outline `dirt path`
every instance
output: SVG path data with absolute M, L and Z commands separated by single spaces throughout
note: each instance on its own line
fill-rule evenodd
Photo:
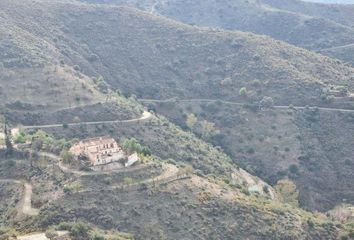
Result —
M 165 164 L 163 167 L 163 173 L 160 175 L 156 177 L 144 180 L 138 183 L 139 184 L 145 184 L 155 182 L 160 182 L 167 179 L 171 178 L 178 175 L 179 170 L 178 169 L 175 165 L 169 164 Z
M 69 173 L 81 176 L 90 176 L 106 174 L 113 173 L 125 173 L 134 171 L 138 170 L 143 169 L 149 166 L 149 164 L 143 165 L 141 165 L 134 167 L 125 168 L 115 169 L 104 171 L 96 171 L 88 172 L 70 169 L 69 167 L 64 165 L 62 162 L 58 162 L 58 166 L 63 172 L 68 173 Z
M 140 118 L 138 118 L 125 120 L 121 120 L 103 121 L 87 122 L 69 123 L 65 125 L 70 126 L 90 125 L 106 124 L 121 123 L 131 123 L 143 121 L 147 120 L 151 118 L 152 118 L 152 114 L 150 112 L 146 111 L 145 110 Z M 63 124 L 50 124 L 48 125 L 39 125 L 27 126 L 23 126 L 22 129 L 42 129 L 46 128 L 63 127 Z M 15 128 L 11 130 L 14 131 L 18 131 L 18 128 Z
M 91 171 L 93 172 L 82 171 L 71 169 L 67 166 L 61 162 L 61 157 L 52 153 L 44 152 L 39 152 L 38 155 L 43 157 L 47 157 L 52 159 L 58 161 L 57 165 L 63 172 L 68 173 L 75 174 L 81 176 L 91 176 L 104 174 L 113 173 L 124 173 L 138 170 L 143 169 L 149 166 L 149 164 L 142 165 L 133 167 L 117 169 L 115 169 L 104 171 Z
M 0 179 L 0 182 L 6 182 L 24 185 L 24 189 L 21 200 L 20 201 L 20 212 L 26 215 L 32 216 L 36 216 L 39 214 L 39 210 L 37 209 L 32 208 L 32 185 L 28 183 L 23 183 L 23 181 L 12 179 Z
M 171 98 L 171 99 L 160 100 L 152 99 L 139 99 L 140 102 L 151 103 L 164 103 L 171 102 L 175 101 L 184 103 L 193 102 L 204 102 L 208 103 L 213 102 L 220 102 L 226 104 L 238 106 L 244 106 L 245 103 L 242 103 L 227 101 L 215 99 L 190 99 L 180 100 L 175 98 Z M 337 108 L 315 107 L 320 110 L 327 111 L 332 111 L 347 112 L 354 113 L 354 110 Z M 278 109 L 289 109 L 289 106 L 281 105 L 276 105 L 278 106 L 273 106 L 273 108 Z M 292 108 L 300 110 L 302 109 L 306 109 L 308 107 L 302 106 L 295 106 Z
M 0 183 L 12 183 L 21 184 L 23 183 L 19 180 L 9 179 L 0 179 Z
M 28 184 L 30 183 L 25 183 L 24 185 L 25 189 L 24 194 L 22 201 L 23 201 L 22 209 L 22 213 L 26 215 L 32 216 L 36 216 L 39 214 L 39 210 L 37 209 L 32 208 L 32 203 L 31 205 L 32 199 L 32 185 Z
M 31 234 L 23 236 L 17 237 L 18 240 L 49 240 L 45 235 L 45 233 L 33 233 L 35 234 Z M 66 231 L 57 231 L 58 236 L 62 236 L 68 234 L 68 232 Z
M 350 47 L 354 47 L 354 44 L 348 44 L 346 45 L 333 47 L 321 49 L 317 51 L 319 52 L 329 51 L 333 50 L 344 49 Z
M 58 166 L 63 172 L 70 173 L 80 176 L 91 176 L 104 174 L 115 173 L 125 173 L 140 170 L 150 166 L 151 164 L 140 165 L 138 166 L 126 168 L 116 169 L 105 171 L 98 171 L 88 172 L 70 169 L 70 168 L 66 166 L 60 161 L 60 157 L 54 154 L 45 152 L 40 152 L 39 155 L 42 156 L 51 158 L 58 161 Z M 146 184 L 156 182 L 156 183 L 161 182 L 165 180 L 170 179 L 174 177 L 178 177 L 179 170 L 175 165 L 169 164 L 164 164 L 163 167 L 163 173 L 158 176 L 141 181 L 137 183 L 130 184 L 129 186 L 135 186 L 141 184 Z M 118 185 L 109 187 L 112 189 L 124 187 L 124 184 L 120 184 Z M 81 191 L 85 193 L 85 190 Z

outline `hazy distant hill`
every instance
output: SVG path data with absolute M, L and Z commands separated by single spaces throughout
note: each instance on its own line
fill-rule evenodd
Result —
M 352 0 L 305 0 L 303 1 L 312 2 L 322 3 L 331 4 L 354 4 L 354 1 Z

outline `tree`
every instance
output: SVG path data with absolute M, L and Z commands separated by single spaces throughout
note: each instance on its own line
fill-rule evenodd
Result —
M 207 140 L 216 135 L 220 133 L 220 132 L 221 131 L 216 128 L 214 123 L 209 122 L 205 120 L 204 120 L 200 123 L 201 125 L 201 134 L 202 138 Z
M 299 204 L 299 192 L 295 183 L 288 179 L 284 179 L 278 181 L 275 187 L 276 190 L 280 195 L 283 201 L 284 202 L 297 207 Z
M 274 105 L 274 100 L 270 97 L 265 96 L 260 102 L 260 107 L 265 108 L 272 108 Z
M 151 152 L 149 148 L 140 144 L 135 138 L 130 138 L 132 139 L 124 139 L 122 143 L 122 147 L 126 150 L 130 152 L 136 152 L 139 154 L 147 155 L 151 155 Z
M 91 229 L 91 227 L 83 223 L 79 222 L 80 223 L 77 223 L 73 226 L 72 227 L 70 232 L 72 237 L 74 237 L 74 239 L 80 240 L 89 239 L 89 233 Z
M 188 114 L 186 120 L 186 124 L 189 129 L 192 130 L 195 125 L 196 124 L 198 120 L 196 116 L 192 113 L 190 114 Z
M 13 147 L 12 140 L 11 131 L 12 130 L 8 129 L 6 121 L 5 120 L 5 125 L 4 129 L 5 139 L 6 151 L 6 155 L 11 155 L 13 152 Z
M 63 162 L 63 163 L 68 164 L 72 164 L 72 163 L 74 159 L 74 155 L 71 153 L 67 151 L 62 151 L 61 155 Z
M 247 96 L 248 92 L 246 88 L 247 87 L 242 87 L 239 91 L 239 95 L 243 96 Z
M 290 173 L 295 175 L 299 173 L 299 169 L 297 165 L 293 164 L 289 166 L 289 169 Z
M 126 185 L 130 185 L 134 183 L 134 179 L 133 179 L 129 177 L 125 177 L 123 180 L 124 184 Z

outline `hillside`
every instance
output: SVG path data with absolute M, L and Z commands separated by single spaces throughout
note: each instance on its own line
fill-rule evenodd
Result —
M 4 232 L 11 231 L 11 226 L 16 226 L 19 232 L 34 231 L 42 231 L 53 228 L 60 230 L 68 230 L 72 228 L 73 239 L 82 239 L 90 228 L 84 227 L 74 230 L 75 224 L 87 224 L 101 228 L 106 234 L 110 231 L 123 231 L 120 239 L 174 239 L 182 237 L 186 239 L 206 239 L 210 237 L 214 239 L 250 238 L 255 239 L 269 238 L 282 239 L 337 239 L 341 237 L 351 236 L 350 226 L 340 224 L 323 215 L 310 213 L 279 202 L 270 201 L 258 196 L 248 195 L 223 183 L 193 175 L 189 177 L 165 183 L 153 182 L 144 184 L 138 182 L 147 178 L 152 177 L 161 171 L 161 164 L 152 165 L 134 173 L 128 175 L 123 172 L 115 172 L 86 177 L 64 172 L 58 167 L 52 159 L 45 159 L 35 164 L 34 168 L 30 168 L 28 158 L 16 158 L 10 167 L 0 161 L 0 171 L 4 177 L 12 177 L 24 175 L 30 176 L 29 182 L 33 187 L 32 202 L 36 208 L 40 209 L 38 216 L 22 216 L 15 204 L 11 204 L 12 216 L 18 216 L 15 220 L 7 221 L 1 217 L 0 223 L 9 228 L 0 231 L 0 237 Z M 9 183 L 6 187 L 0 189 L 0 196 L 8 191 L 13 191 L 13 184 Z M 125 176 L 133 177 L 137 184 L 127 184 Z
M 13 6 L 17 8 L 17 13 L 29 16 L 33 20 L 24 23 L 17 20 L 22 18 L 14 14 L 8 17 L 13 23 L 42 36 L 50 41 L 63 53 L 62 57 L 67 64 L 78 66 L 82 73 L 94 77 L 101 75 L 114 88 L 119 88 L 125 93 L 133 94 L 143 98 L 156 98 L 161 99 L 179 96 L 186 98 L 198 98 L 209 97 L 230 100 L 245 101 L 245 97 L 238 95 L 240 88 L 245 87 L 251 91 L 247 101 L 259 101 L 265 96 L 271 96 L 277 104 L 307 105 L 306 104 L 326 105 L 322 98 L 324 89 L 329 85 L 348 86 L 352 92 L 353 69 L 341 64 L 334 60 L 268 38 L 246 33 L 201 29 L 181 24 L 161 17 L 157 17 L 131 8 L 64 3 L 55 3 L 47 4 L 41 1 L 31 7 L 38 10 L 45 8 L 47 14 L 32 16 L 33 10 L 27 9 L 25 5 L 3 1 L 1 8 L 3 12 L 10 11 Z M 45 28 L 37 28 L 35 22 L 47 22 Z M 63 35 L 50 34 L 47 32 L 59 32 Z
M 70 72 L 97 91 L 98 96 L 104 96 L 96 81 L 101 74 L 109 85 L 116 89 L 122 89 L 124 93 L 135 94 L 140 97 L 162 99 L 177 96 L 184 99 L 193 98 L 207 98 L 231 100 L 247 103 L 257 102 L 267 96 L 272 98 L 276 105 L 311 105 L 340 106 L 342 97 L 330 100 L 326 89 L 339 87 L 352 91 L 354 70 L 336 61 L 269 38 L 241 32 L 229 32 L 197 28 L 181 24 L 161 17 L 157 17 L 131 8 L 73 3 L 69 1 L 51 2 L 39 1 L 31 6 L 15 1 L 3 1 L 0 8 L 7 20 L 32 35 L 47 39 L 43 42 L 51 45 L 54 50 L 50 51 L 45 48 L 35 55 L 28 49 L 35 48 L 36 44 L 25 47 L 23 55 L 33 62 L 38 62 L 38 69 L 44 71 L 46 65 L 53 64 L 55 68 L 75 66 Z M 72 138 L 94 136 L 98 134 L 112 134 L 118 138 L 124 137 L 135 137 L 150 147 L 157 156 L 191 164 L 204 173 L 229 173 L 233 162 L 246 166 L 242 156 L 228 151 L 233 160 L 216 149 L 159 117 L 153 125 L 141 129 L 134 126 L 127 128 L 118 125 L 112 129 L 97 126 L 92 129 L 83 128 L 54 131 L 55 135 Z M 107 107 L 93 104 L 90 108 L 70 109 L 51 113 L 48 117 L 46 112 L 32 113 L 23 109 L 28 107 L 17 103 L 19 112 L 14 112 L 16 105 L 9 105 L 8 118 L 13 122 L 27 125 L 62 124 L 77 121 L 95 121 L 120 119 L 137 117 L 142 110 L 138 103 L 129 103 L 123 98 L 121 102 L 125 107 Z M 254 172 L 269 180 L 281 169 L 263 170 L 267 173 Z M 46 79 L 38 78 L 33 84 L 47 88 L 41 81 Z M 73 99 L 77 98 L 75 92 L 61 91 Z M 15 67 L 16 73 L 29 67 L 20 65 Z M 25 22 L 20 21 L 23 14 L 32 19 Z M 17 94 L 21 101 L 27 102 L 24 94 Z M 57 84 L 65 87 L 75 82 L 70 77 L 70 83 Z M 325 208 L 331 207 L 338 201 L 333 199 Z M 233 145 L 221 145 L 225 150 L 232 149 Z M 45 10 L 45 14 L 33 15 L 33 12 Z M 43 102 L 42 94 L 32 98 Z M 79 89 L 85 93 L 85 88 L 75 87 L 69 89 Z M 246 88 L 246 95 L 241 94 L 241 88 Z M 12 70 L 12 66 L 4 66 L 7 71 Z M 275 158 L 269 155 L 265 161 Z M 94 101 L 99 102 L 100 98 L 96 96 Z M 352 107 L 350 100 L 346 107 Z M 312 208 L 309 202 L 303 204 Z M 51 99 L 52 95 L 43 94 Z M 19 55 L 22 51 L 13 51 Z M 232 144 L 236 139 L 229 139 Z M 58 99 L 69 100 L 59 96 Z M 204 150 L 197 152 L 198 147 Z M 39 21 L 45 23 L 38 26 Z M 78 100 L 75 105 L 81 105 Z M 118 116 L 113 111 L 120 112 Z
M 354 203 L 354 193 L 351 187 L 354 183 L 349 179 L 353 179 L 354 165 L 351 159 L 353 152 L 351 147 L 353 132 L 353 112 L 329 111 L 318 109 L 287 109 L 280 108 L 259 110 L 217 101 L 178 101 L 174 102 L 149 103 L 149 107 L 164 115 L 185 129 L 190 129 L 199 137 L 203 137 L 199 124 L 205 120 L 215 124 L 215 128 L 221 131 L 207 140 L 217 146 L 221 146 L 225 151 L 238 165 L 265 180 L 273 186 L 280 180 L 287 177 L 295 181 L 300 191 L 299 199 L 301 206 L 305 208 L 326 211 L 345 201 Z M 197 121 L 192 128 L 188 127 L 188 117 L 191 113 L 196 115 Z
M 1 38 L 0 41 L 0 67 L 1 71 L 0 80 L 0 99 L 2 104 L 18 102 L 40 106 L 53 107 L 66 107 L 79 104 L 85 104 L 103 100 L 103 96 L 94 85 L 92 80 L 76 71 L 73 66 L 68 66 L 64 64 L 59 64 L 59 60 L 62 59 L 62 54 L 48 42 L 37 36 L 35 32 L 29 32 L 18 26 L 5 22 L 0 25 Z
M 262 2 L 266 3 L 273 7 L 287 11 L 294 12 L 299 14 L 303 14 L 309 16 L 321 18 L 330 20 L 339 24 L 344 25 L 350 27 L 354 27 L 354 18 L 353 13 L 354 9 L 354 5 L 338 5 L 332 4 L 330 5 L 314 3 L 310 3 L 305 1 L 295 0 L 286 0 L 282 1 L 276 0 L 263 0 Z
M 354 2 L 351 0 L 305 0 L 308 2 L 315 2 L 329 4 L 354 4 Z
M 170 0 L 153 2 L 148 0 L 144 1 L 122 0 L 81 0 L 87 2 L 116 4 L 134 6 L 149 12 L 162 15 L 188 24 L 201 26 L 244 31 L 267 35 L 272 37 L 307 49 L 319 51 L 327 48 L 341 46 L 354 43 L 353 35 L 354 17 L 354 7 L 349 5 L 330 5 L 306 2 L 298 0 L 290 0 L 282 1 L 278 0 L 246 1 L 241 0 L 233 1 L 229 0 L 221 1 L 212 0 L 202 1 L 193 1 L 189 0 L 181 1 Z M 335 55 L 331 53 L 323 52 L 324 54 L 344 60 L 340 55 Z M 348 63 L 354 63 L 352 57 Z

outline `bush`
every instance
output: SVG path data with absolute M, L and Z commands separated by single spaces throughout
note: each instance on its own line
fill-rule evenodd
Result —
M 58 226 L 58 230 L 61 231 L 71 231 L 72 224 L 65 222 L 61 222 Z
M 17 144 L 26 143 L 26 139 L 24 135 L 21 134 L 17 136 L 14 140 L 15 143 Z
M 86 240 L 90 238 L 89 233 L 91 229 L 91 227 L 86 224 L 82 223 L 79 222 L 79 223 L 74 224 L 71 229 L 70 234 L 74 239 L 81 240 Z
M 73 67 L 75 71 L 81 71 L 81 70 L 80 66 L 76 65 Z
M 265 96 L 260 102 L 260 106 L 264 108 L 272 108 L 274 105 L 274 100 L 270 97 Z
M 145 146 L 143 146 L 134 138 L 130 138 L 132 139 L 124 139 L 123 144 L 122 142 L 122 147 L 126 150 L 130 152 L 137 152 L 139 154 L 147 155 L 151 155 L 151 152 L 149 148 Z
M 72 164 L 74 159 L 75 158 L 73 154 L 67 151 L 63 151 L 61 154 L 61 157 L 63 161 L 63 163 L 68 164 Z
M 51 229 L 50 229 L 46 231 L 45 236 L 51 240 L 52 240 L 59 235 L 57 233 L 55 230 Z
M 267 194 L 270 192 L 269 189 L 269 187 L 265 185 L 263 187 L 263 192 Z
M 99 233 L 94 233 L 92 239 L 93 240 L 105 240 L 106 238 L 102 235 Z
M 10 168 L 16 166 L 16 162 L 13 160 L 9 160 L 7 161 L 6 162 L 6 167 Z
M 299 170 L 298 166 L 294 164 L 293 164 L 289 166 L 289 169 L 290 173 L 294 174 L 298 174 Z
M 103 183 L 107 185 L 111 185 L 112 183 L 112 178 L 111 177 L 107 177 L 103 179 Z
M 246 88 L 244 87 L 242 87 L 239 91 L 239 95 L 243 96 L 247 96 L 248 92 Z
M 134 179 L 129 177 L 125 177 L 123 181 L 125 185 L 130 185 L 134 183 Z

